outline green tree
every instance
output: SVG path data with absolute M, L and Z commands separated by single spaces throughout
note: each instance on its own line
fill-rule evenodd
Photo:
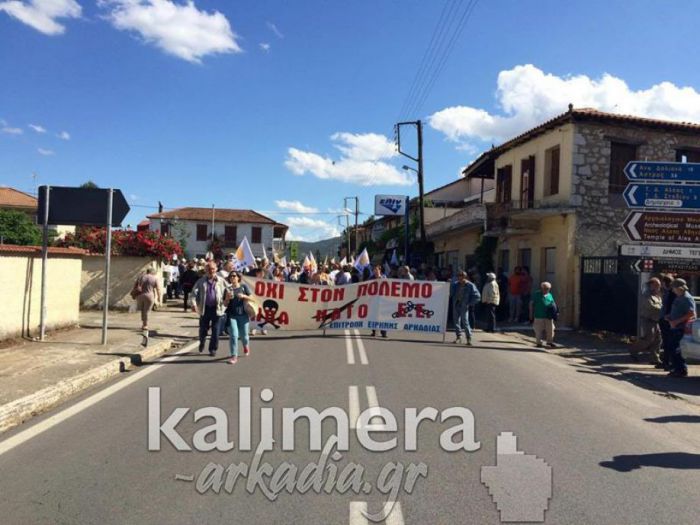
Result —
M 41 244 L 41 231 L 32 221 L 27 214 L 19 211 L 0 210 L 0 237 L 3 243 L 9 244 L 26 245 L 37 245 Z
M 96 189 L 100 187 L 91 180 L 89 180 L 84 183 L 80 185 L 80 188 L 83 188 Z

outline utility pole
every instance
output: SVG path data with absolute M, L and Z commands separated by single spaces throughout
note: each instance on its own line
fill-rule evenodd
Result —
M 354 213 L 355 219 L 355 250 L 357 251 L 359 246 L 358 227 L 359 205 L 359 197 L 356 196 L 352 197 L 348 197 L 344 198 L 344 207 L 346 211 L 348 210 L 347 205 L 348 200 L 354 199 L 355 203 Z
M 423 160 L 423 145 L 422 124 L 422 120 L 412 121 L 400 122 L 395 125 L 395 133 L 397 149 L 400 154 L 416 162 L 418 166 L 416 171 L 419 185 L 419 212 L 420 236 L 421 244 L 424 245 L 426 239 L 425 234 L 424 205 L 424 183 Z M 407 153 L 401 149 L 401 126 L 415 126 L 417 133 L 417 156 L 415 157 Z

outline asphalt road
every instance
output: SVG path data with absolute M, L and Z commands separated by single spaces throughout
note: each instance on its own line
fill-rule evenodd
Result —
M 361 345 L 341 332 L 323 338 L 320 333 L 280 333 L 252 339 L 253 353 L 233 367 L 224 362 L 228 342 L 224 339 L 216 359 L 191 351 L 139 369 L 11 432 L 0 443 L 0 524 L 131 524 L 272 523 L 361 525 L 367 522 L 360 511 L 379 513 L 388 499 L 396 502 L 386 524 L 498 524 L 500 512 L 480 479 L 481 467 L 496 464 L 496 437 L 502 432 L 512 432 L 518 437 L 518 449 L 542 459 L 552 468 L 552 494 L 544 522 L 554 524 L 697 524 L 700 505 L 700 410 L 684 401 L 665 398 L 624 382 L 588 372 L 570 361 L 528 347 L 508 337 L 477 333 L 474 348 L 441 343 L 442 337 L 391 334 L 388 340 L 364 337 Z M 388 408 L 398 418 L 398 431 L 372 434 L 379 442 L 397 436 L 398 447 L 384 452 L 366 451 L 352 430 L 348 450 L 326 464 L 326 472 L 343 470 L 351 462 L 365 469 L 360 493 L 336 488 L 329 493 L 280 492 L 273 502 L 258 488 L 249 493 L 241 477 L 231 490 L 198 492 L 197 482 L 207 464 L 253 464 L 255 452 L 238 450 L 239 387 L 251 387 L 253 420 L 252 447 L 260 442 L 261 407 L 272 408 L 274 446 L 261 457 L 274 468 L 286 462 L 301 469 L 319 461 L 320 452 L 309 450 L 308 424 L 296 424 L 294 451 L 282 451 L 282 408 L 340 407 L 354 415 L 373 404 Z M 191 409 L 175 428 L 191 448 L 197 431 L 213 423 L 210 417 L 194 422 L 193 411 L 206 406 L 226 411 L 233 451 L 178 451 L 161 435 L 161 451 L 148 451 L 148 387 L 161 387 L 161 422 L 178 406 Z M 417 434 L 417 451 L 404 451 L 404 409 L 465 407 L 473 411 L 478 451 L 445 452 L 440 446 L 440 434 L 460 421 L 423 421 Z M 404 483 L 411 465 L 425 464 L 426 476 L 418 476 L 411 492 L 383 495 L 377 480 L 381 470 L 389 463 L 395 477 L 401 463 Z M 259 395 L 267 387 L 275 394 L 270 402 L 262 402 Z M 334 425 L 324 422 L 324 439 L 333 433 Z M 511 489 L 516 495 L 528 490 L 528 486 Z

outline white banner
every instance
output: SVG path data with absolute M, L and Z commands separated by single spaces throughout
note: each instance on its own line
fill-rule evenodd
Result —
M 442 282 L 383 279 L 371 280 L 360 283 L 342 286 L 324 286 L 260 280 L 244 276 L 243 281 L 249 286 L 255 299 L 258 314 L 253 326 L 260 329 L 275 330 L 356 329 L 444 333 L 446 325 L 450 284 Z
M 406 205 L 407 197 L 403 195 L 375 195 L 375 208 L 374 215 L 381 216 L 403 216 L 406 212 Z

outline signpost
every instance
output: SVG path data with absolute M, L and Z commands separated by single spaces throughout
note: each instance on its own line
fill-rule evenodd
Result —
M 375 215 L 380 216 L 404 216 L 405 228 L 404 255 L 404 264 L 409 264 L 409 224 L 410 220 L 409 211 L 409 197 L 404 195 L 375 195 Z
M 662 184 L 639 184 L 633 183 L 628 185 L 623 194 L 628 207 L 637 209 L 642 208 L 670 208 L 688 210 L 700 210 L 700 185 Z
M 631 211 L 622 225 L 631 241 L 636 241 L 681 244 L 700 244 L 700 214 L 690 212 L 680 213 L 641 211 Z
M 648 181 L 687 182 L 700 182 L 700 164 L 693 163 L 658 162 L 636 161 L 632 161 L 626 165 L 624 172 L 628 179 L 635 182 Z
M 113 225 L 119 226 L 130 210 L 121 190 L 92 188 L 55 187 L 42 186 L 39 189 L 38 210 L 38 222 L 44 226 L 44 240 L 42 250 L 42 271 L 40 337 L 44 340 L 46 321 L 46 299 L 45 295 L 46 281 L 46 269 L 48 254 L 48 225 L 106 225 L 105 267 L 105 275 L 103 309 L 102 344 L 106 345 L 107 337 L 109 286 L 111 251 L 111 229 Z
M 700 259 L 700 247 L 680 246 L 669 246 L 647 245 L 628 244 L 620 246 L 620 255 L 625 256 L 657 258 L 680 259 Z

